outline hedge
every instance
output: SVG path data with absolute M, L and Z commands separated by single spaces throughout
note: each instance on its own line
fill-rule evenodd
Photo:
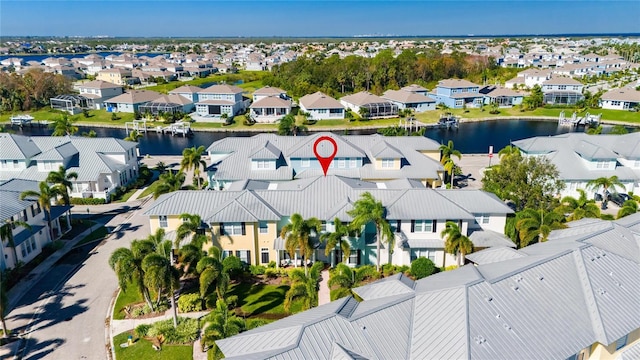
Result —
M 101 205 L 106 203 L 105 199 L 97 198 L 79 198 L 73 197 L 71 198 L 70 199 L 70 203 L 74 205 Z

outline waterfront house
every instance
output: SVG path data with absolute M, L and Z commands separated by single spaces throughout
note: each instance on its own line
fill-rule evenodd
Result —
M 124 186 L 138 177 L 138 143 L 112 138 L 92 138 L 68 136 L 57 137 L 43 136 L 26 136 L 2 133 L 0 137 L 0 180 L 19 179 L 43 181 L 47 178 L 49 172 L 58 170 L 60 166 L 64 166 L 67 172 L 76 172 L 79 178 L 72 180 L 71 197 L 88 197 L 110 199 L 110 195 L 120 186 Z
M 429 97 L 418 92 L 407 91 L 412 88 L 407 87 L 407 90 L 388 90 L 383 93 L 382 98 L 390 101 L 394 104 L 397 105 L 400 110 L 409 109 L 414 111 L 417 113 L 436 109 L 436 101 Z
M 236 86 L 221 84 L 214 84 L 198 92 L 198 101 L 196 104 L 196 112 L 199 116 L 206 117 L 210 117 L 220 119 L 223 114 L 233 117 L 246 108 L 243 99 L 243 90 Z
M 436 100 L 437 104 L 443 104 L 450 108 L 479 107 L 483 104 L 483 96 L 479 92 L 480 86 L 463 79 L 447 79 L 439 81 L 435 89 L 429 93 L 430 97 Z
M 93 81 L 86 82 L 77 86 L 80 95 L 90 99 L 89 106 L 93 109 L 101 109 L 106 101 L 116 96 L 123 94 L 123 86 L 105 81 L 95 80 Z
M 486 86 L 480 89 L 480 93 L 484 95 L 484 104 L 488 105 L 495 103 L 500 107 L 511 107 L 515 105 L 520 105 L 523 101 L 523 94 L 507 88 L 503 88 L 495 86 Z
M 250 137 L 229 137 L 213 142 L 207 149 L 211 162 L 207 170 L 207 175 L 210 189 L 226 189 L 232 182 L 244 180 L 288 181 L 294 178 L 314 177 L 322 174 L 322 170 L 313 150 L 314 143 L 320 136 L 330 136 L 337 142 L 338 150 L 329 168 L 328 173 L 356 179 L 376 181 L 384 181 L 407 178 L 421 182 L 423 186 L 434 187 L 441 187 L 444 171 L 440 161 L 439 145 L 436 141 L 423 137 L 408 136 L 400 137 L 384 137 L 380 135 L 338 135 L 326 132 L 307 136 L 281 136 L 273 134 L 261 134 Z M 321 142 L 323 150 L 332 151 L 325 142 Z
M 258 123 L 274 123 L 291 112 L 292 106 L 292 102 L 289 98 L 284 98 L 280 95 L 272 95 L 270 96 L 262 96 L 250 105 L 250 112 L 249 116 Z
M 547 70 L 533 69 L 528 69 L 518 73 L 516 77 L 505 82 L 505 87 L 510 89 L 514 88 L 516 84 L 520 87 L 531 88 L 536 85 L 542 86 L 543 82 L 551 78 L 551 71 Z
M 44 246 L 55 240 L 71 229 L 69 206 L 51 206 L 50 215 L 46 216 L 36 198 L 27 197 L 21 201 L 20 194 L 25 191 L 40 191 L 38 181 L 18 179 L 12 179 L 5 182 L 0 182 L 0 226 L 10 226 L 15 249 L 11 248 L 7 240 L 0 243 L 0 271 L 16 267 L 18 263 L 26 264 L 32 260 L 41 253 Z M 29 224 L 30 228 L 14 224 L 17 220 Z M 50 219 L 51 229 L 48 221 Z
M 104 102 L 104 105 L 108 112 L 121 112 L 132 113 L 139 111 L 139 107 L 160 97 L 162 94 L 154 91 L 144 90 L 130 90 L 130 91 L 109 99 Z
M 131 70 L 119 68 L 107 68 L 109 69 L 104 69 L 97 72 L 96 76 L 96 80 L 100 80 L 123 86 L 130 83 L 132 76 Z
M 621 88 L 611 89 L 601 96 L 601 105 L 603 109 L 627 110 L 636 109 L 640 106 L 640 92 L 631 86 Z
M 542 89 L 544 96 L 544 104 L 567 105 L 573 105 L 585 98 L 582 94 L 583 86 L 579 81 L 566 77 L 554 77 L 543 82 Z
M 426 96 L 428 95 L 428 89 L 422 86 L 415 84 L 411 84 L 400 89 L 400 90 L 418 94 Z
M 600 192 L 604 189 L 588 189 L 587 182 L 602 177 L 617 176 L 624 186 L 616 191 L 638 193 L 640 186 L 640 133 L 632 133 L 624 135 L 588 135 L 584 133 L 570 133 L 550 137 L 536 137 L 515 141 L 512 144 L 521 150 L 524 156 L 546 156 L 558 169 L 560 179 L 565 182 L 565 189 L 560 193 L 560 197 L 569 196 L 579 198 L 578 189 L 585 190 L 589 198 L 593 198 L 595 192 Z M 615 192 L 616 188 L 608 191 Z
M 265 87 L 255 90 L 252 95 L 252 101 L 255 102 L 267 97 L 274 97 L 272 96 L 279 97 L 285 99 L 291 99 L 287 96 L 286 91 L 276 87 L 266 86 Z
M 193 102 L 189 99 L 180 95 L 174 94 L 163 94 L 155 99 L 138 107 L 138 111 L 142 114 L 149 113 L 155 116 L 161 112 L 164 113 L 178 113 L 189 114 L 194 110 L 195 106 Z
M 347 213 L 362 194 L 367 191 L 383 203 L 387 210 L 387 218 L 394 231 L 395 241 L 392 248 L 386 243 L 381 254 L 381 263 L 393 263 L 399 265 L 409 265 L 412 260 L 421 256 L 429 257 L 438 266 L 453 265 L 456 261 L 454 256 L 445 253 L 443 240 L 440 234 L 448 221 L 456 222 L 464 234 L 484 231 L 503 231 L 507 215 L 513 212 L 494 195 L 478 190 L 435 190 L 426 188 L 418 182 L 404 179 L 390 182 L 368 182 L 332 175 L 275 183 L 256 181 L 242 182 L 239 190 L 217 191 L 180 191 L 162 195 L 145 214 L 149 215 L 151 231 L 161 228 L 168 232 L 175 231 L 181 222 L 180 213 L 199 214 L 209 230 L 214 244 L 222 249 L 224 255 L 237 255 L 244 263 L 265 265 L 274 260 L 279 266 L 300 259 L 300 254 L 288 254 L 284 247 L 284 240 L 278 236 L 292 214 L 299 213 L 305 218 L 315 217 L 323 222 L 323 231 L 334 231 L 333 220 L 337 217 L 343 222 L 348 222 L 352 219 Z M 368 224 L 359 235 L 348 238 L 352 249 L 348 264 L 354 266 L 376 263 L 375 227 Z M 338 248 L 327 255 L 319 242 L 320 249 L 314 252 L 313 260 L 321 260 L 335 265 L 343 257 Z M 515 245 L 503 236 L 498 236 L 482 243 L 483 247 Z
M 346 108 L 368 119 L 395 117 L 398 115 L 398 105 L 371 93 L 366 91 L 362 91 L 357 93 L 340 98 L 340 103 Z
M 197 86 L 189 85 L 184 85 L 179 87 L 168 92 L 170 94 L 175 95 L 179 95 L 188 99 L 195 104 L 199 102 L 199 98 L 198 93 L 204 89 Z
M 315 120 L 338 119 L 344 119 L 345 115 L 345 108 L 339 101 L 319 91 L 318 92 L 306 95 L 299 99 L 300 109 L 303 112 L 310 114 L 310 118 Z
M 349 296 L 334 301 L 216 342 L 226 359 L 282 358 L 349 359 L 566 359 L 602 360 L 615 359 L 637 359 L 640 352 L 640 313 L 637 308 L 640 290 L 640 247 L 638 243 L 640 215 L 636 214 L 614 222 L 592 219 L 570 223 L 570 228 L 552 231 L 547 242 L 535 244 L 518 250 L 502 251 L 500 256 L 486 256 L 482 263 L 440 273 L 415 281 L 400 273 L 353 289 L 359 299 Z

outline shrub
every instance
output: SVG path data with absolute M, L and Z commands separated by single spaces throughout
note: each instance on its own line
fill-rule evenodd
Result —
M 372 280 L 379 279 L 381 276 L 380 272 L 376 270 L 375 266 L 371 265 L 366 265 L 356 269 L 356 281 L 361 282 L 359 281 Z
M 258 318 L 254 318 L 252 319 L 248 319 L 247 318 L 245 328 L 246 326 L 246 330 L 250 330 L 259 327 L 270 323 L 271 321 L 267 319 Z
M 428 276 L 436 272 L 436 268 L 434 263 L 430 259 L 423 257 L 421 257 L 411 262 L 411 268 L 410 272 L 416 279 L 420 279 Z
M 224 269 L 224 271 L 228 272 L 231 278 L 235 278 L 242 273 L 243 267 L 242 261 L 237 257 L 235 256 L 229 256 L 224 259 L 222 264 Z
M 394 274 L 395 274 L 396 270 L 395 266 L 391 264 L 386 264 L 382 265 L 382 274 L 384 277 L 388 277 Z
M 106 203 L 105 199 L 97 198 L 77 198 L 73 197 L 71 198 L 70 199 L 70 203 L 73 205 L 101 205 Z
M 268 267 L 265 271 L 265 276 L 268 278 L 277 278 L 279 275 L 279 269 Z
M 401 265 L 403 266 L 396 266 L 396 272 L 399 273 L 405 273 L 410 270 L 410 267 L 406 265 Z
M 178 318 L 178 324 L 177 328 L 173 328 L 173 320 L 171 319 L 160 321 L 155 323 L 148 329 L 147 336 L 151 337 L 164 336 L 166 343 L 173 344 L 183 344 L 192 342 L 197 338 L 199 330 L 198 326 L 198 322 L 196 319 L 184 318 Z
M 266 270 L 266 267 L 261 265 L 250 265 L 250 273 L 255 276 L 260 275 L 264 275 Z
M 330 300 L 332 301 L 351 295 L 351 293 L 350 289 L 341 287 L 334 289 L 330 290 Z
M 178 308 L 180 312 L 184 313 L 188 312 L 201 311 L 202 309 L 202 300 L 198 293 L 193 293 L 189 294 L 184 294 L 179 297 L 178 302 Z
M 269 262 L 267 266 L 269 268 L 276 268 L 276 264 L 277 265 L 275 261 L 273 261 L 273 260 Z
M 448 271 L 457 269 L 459 267 L 456 265 L 451 265 L 449 266 L 445 267 L 441 270 L 445 271 Z
M 146 337 L 151 326 L 150 324 L 140 324 L 135 328 L 135 332 L 137 336 L 141 338 Z

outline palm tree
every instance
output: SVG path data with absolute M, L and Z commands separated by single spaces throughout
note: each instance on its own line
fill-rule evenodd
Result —
M 209 294 L 215 289 L 216 293 L 218 299 L 224 299 L 229 279 L 228 274 L 223 269 L 222 263 L 215 257 L 207 256 L 201 258 L 197 264 L 196 270 L 200 274 L 199 281 L 201 297 L 204 303 Z
M 74 125 L 75 121 L 70 119 L 67 114 L 63 114 L 57 119 L 49 125 L 54 129 L 52 136 L 63 136 L 67 135 L 69 136 L 74 134 L 78 131 L 78 127 Z
M 8 299 L 6 287 L 5 282 L 0 279 L 0 321 L 2 328 L 3 334 L 3 338 L 9 338 L 9 331 L 6 324 L 5 316 L 8 311 Z
M 320 275 L 320 272 L 324 265 L 322 262 L 315 262 L 307 275 L 299 269 L 293 269 L 289 274 L 291 283 L 289 289 L 285 295 L 284 308 L 287 312 L 290 312 L 292 304 L 297 300 L 303 300 L 302 311 L 307 310 L 318 305 L 318 283 Z
M 244 330 L 245 326 L 245 321 L 241 318 L 237 317 L 233 312 L 229 311 L 229 305 L 222 299 L 218 299 L 216 302 L 216 309 L 203 318 L 204 326 L 203 325 L 202 346 L 215 346 L 215 340 L 226 338 L 237 334 Z
M 154 168 L 156 170 L 161 174 L 163 174 L 167 171 L 168 167 L 164 162 L 160 161 L 158 162 L 157 162 Z
M 459 227 L 455 222 L 447 221 L 445 225 L 445 229 L 441 232 L 441 236 L 445 239 L 445 251 L 450 254 L 457 256 L 457 264 L 459 268 L 462 264 L 462 259 L 464 259 L 465 255 L 473 251 L 473 244 L 467 236 L 463 235 Z
M 45 182 L 40 182 L 39 185 L 40 192 L 29 190 L 25 191 L 20 194 L 20 199 L 23 200 L 28 197 L 33 197 L 37 198 L 38 203 L 44 212 L 50 232 L 51 240 L 55 239 L 54 238 L 53 230 L 51 224 L 51 202 L 55 199 L 60 195 L 60 190 L 56 187 L 51 187 Z
M 609 188 L 611 188 L 615 191 L 616 186 L 624 189 L 624 185 L 619 181 L 618 177 L 614 175 L 610 177 L 602 177 L 588 181 L 587 184 L 587 188 L 593 190 L 597 192 L 602 187 L 605 198 Z
M 334 219 L 334 223 L 335 231 L 328 233 L 324 233 L 320 236 L 320 240 L 326 243 L 325 251 L 325 255 L 328 256 L 338 245 L 341 250 L 343 257 L 342 261 L 346 262 L 350 255 L 351 248 L 350 243 L 348 237 L 351 231 L 348 226 L 344 224 L 337 217 Z
M 175 247 L 179 249 L 179 245 L 182 240 L 190 235 L 195 234 L 200 229 L 202 225 L 202 221 L 200 216 L 196 214 L 191 214 L 185 213 L 180 215 L 180 217 L 183 221 L 177 229 L 177 236 L 175 242 Z
M 141 137 L 142 139 L 143 135 L 137 130 L 132 130 L 127 137 L 124 138 L 125 141 L 138 142 Z
M 170 171 L 160 175 L 160 181 L 154 192 L 154 199 L 157 199 L 160 195 L 171 192 L 176 191 L 180 189 L 184 183 L 186 176 L 184 172 L 180 171 L 174 173 L 173 171 Z
M 78 176 L 77 172 L 71 172 L 67 173 L 67 169 L 63 166 L 61 164 L 58 171 L 51 171 L 48 175 L 46 181 L 52 184 L 57 187 L 60 192 L 63 199 L 64 204 L 68 206 L 70 205 L 69 193 L 69 189 L 71 189 L 73 184 L 72 184 L 71 180 L 77 180 Z
M 31 232 L 31 227 L 28 223 L 21 221 L 11 221 L 7 220 L 0 228 L 0 239 L 4 242 L 6 242 L 8 246 L 12 248 L 13 255 L 14 261 L 14 269 L 18 264 L 18 257 L 16 247 L 13 236 L 13 226 L 22 226 L 26 228 Z
M 301 254 L 306 262 L 312 255 L 314 248 L 311 238 L 312 231 L 319 235 L 321 228 L 321 221 L 314 217 L 305 220 L 299 213 L 294 213 L 291 217 L 289 223 L 282 228 L 280 237 L 285 240 L 285 247 L 290 254 L 295 254 L 297 249 L 299 249 Z M 308 276 L 308 269 L 305 263 L 304 268 L 305 270 L 304 275 Z M 297 268 L 297 261 L 295 265 Z
M 335 291 L 340 294 L 337 294 L 337 298 L 343 297 L 351 294 L 351 290 L 356 284 L 356 275 L 354 270 L 347 265 L 343 263 L 339 263 L 332 271 L 331 277 L 328 282 L 328 287 L 338 286 L 339 290 Z
M 450 188 L 453 188 L 454 172 L 456 165 L 452 158 L 447 158 L 444 163 L 444 170 L 449 174 L 450 182 Z
M 179 287 L 179 281 L 180 275 L 177 269 L 172 265 L 170 260 L 166 257 L 155 252 L 144 257 L 141 264 L 142 269 L 144 273 L 144 282 L 146 287 L 156 289 L 158 296 L 158 305 L 161 295 L 168 291 L 168 295 L 170 300 L 173 311 L 173 318 L 174 328 L 177 327 L 177 314 L 175 300 L 175 289 Z
M 201 247 L 191 244 L 187 244 L 179 250 L 178 262 L 182 265 L 182 269 L 185 274 L 193 274 L 197 272 L 197 265 L 200 260 L 204 255 Z
M 520 149 L 517 147 L 512 145 L 507 145 L 497 153 L 501 161 L 504 158 L 514 155 L 520 155 Z
M 567 221 L 579 220 L 583 218 L 600 218 L 601 213 L 599 208 L 593 199 L 587 199 L 586 192 L 581 189 L 576 189 L 580 194 L 578 199 L 568 196 L 561 199 L 561 204 L 558 209 L 561 213 L 566 214 L 568 213 Z
M 153 312 L 154 306 L 151 299 L 149 290 L 145 283 L 145 274 L 142 265 L 144 258 L 148 255 L 154 252 L 154 244 L 148 240 L 133 240 L 130 248 L 119 248 L 114 251 L 109 259 L 109 264 L 116 274 L 118 279 L 120 288 L 125 292 L 128 284 L 133 283 L 137 286 L 139 292 L 143 297 L 150 308 Z
M 201 145 L 197 149 L 195 146 L 190 148 L 185 148 L 183 151 L 183 158 L 181 162 L 181 171 L 193 169 L 194 176 L 197 180 L 198 189 L 201 189 L 200 168 L 201 166 L 203 170 L 206 170 L 206 163 L 202 157 L 205 151 L 205 147 Z
M 634 214 L 638 212 L 638 203 L 634 200 L 626 200 L 623 204 L 623 205 L 620 209 L 617 214 L 617 219 L 619 219 L 626 216 Z
M 392 255 L 395 237 L 386 218 L 386 210 L 382 203 L 374 198 L 368 191 L 361 195 L 361 198 L 354 203 L 354 208 L 347 212 L 353 219 L 350 226 L 355 229 L 361 229 L 366 225 L 371 222 L 375 223 L 376 230 L 377 248 L 376 263 L 377 261 L 376 269 L 380 272 L 380 256 L 381 244 L 383 240 L 389 245 L 389 255 Z
M 441 144 L 439 148 L 441 152 L 441 164 L 445 164 L 446 160 L 454 156 L 458 157 L 460 160 L 462 155 L 460 151 L 456 150 L 454 147 L 454 142 L 450 139 L 447 144 Z
M 561 229 L 566 227 L 562 222 L 564 219 L 564 215 L 554 211 L 545 213 L 544 210 L 537 210 L 529 208 L 525 208 L 519 215 L 518 213 L 519 220 L 516 221 L 515 227 L 518 232 L 518 236 L 520 240 L 520 247 L 524 247 L 533 242 L 543 242 L 547 240 L 549 234 L 552 230 Z

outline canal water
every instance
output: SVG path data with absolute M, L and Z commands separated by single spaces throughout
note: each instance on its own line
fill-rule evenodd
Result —
M 534 136 L 550 136 L 573 131 L 584 131 L 585 128 L 559 127 L 555 121 L 541 121 L 521 119 L 522 120 L 498 120 L 478 122 L 461 123 L 458 129 L 454 130 L 435 128 L 428 128 L 424 135 L 440 143 L 446 143 L 450 140 L 454 141 L 455 148 L 464 153 L 487 153 L 489 146 L 493 146 L 496 152 L 513 141 Z M 203 145 L 207 147 L 213 142 L 229 136 L 244 137 L 256 135 L 252 132 L 208 132 L 196 130 L 192 136 L 186 138 L 167 134 L 161 134 L 154 131 L 148 132 L 140 141 L 140 155 L 181 155 L 183 148 Z M 124 129 L 79 127 L 78 135 L 93 129 L 99 137 L 106 137 L 125 138 L 126 134 Z M 26 127 L 22 129 L 14 126 L 13 131 L 17 134 L 28 135 L 50 135 L 52 130 L 48 128 Z M 376 130 L 349 130 L 348 134 L 352 135 L 361 134 L 374 134 Z M 342 130 L 333 132 L 341 135 L 346 133 Z

